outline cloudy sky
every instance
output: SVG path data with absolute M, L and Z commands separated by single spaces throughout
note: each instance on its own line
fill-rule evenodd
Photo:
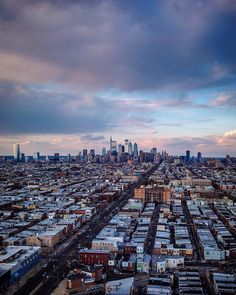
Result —
M 22 151 L 28 154 L 39 151 L 43 154 L 58 152 L 76 154 L 83 148 L 95 148 L 98 153 L 103 146 L 108 147 L 109 135 L 121 143 L 126 138 L 138 143 L 140 148 L 147 150 L 155 146 L 160 150 L 165 149 L 173 154 L 184 154 L 186 149 L 190 149 L 193 154 L 201 150 L 204 155 L 224 156 L 225 154 L 236 155 L 236 0 L 210 0 L 206 1 L 172 0 L 135 1 L 121 0 L 77 0 L 47 0 L 0 0 L 0 154 L 12 154 L 12 143 L 20 142 Z

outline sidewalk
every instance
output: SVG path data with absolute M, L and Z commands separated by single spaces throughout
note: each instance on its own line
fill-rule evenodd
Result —
M 55 288 L 51 294 L 52 295 L 58 295 L 69 294 L 68 290 L 66 289 L 67 283 L 67 279 L 63 279 L 65 280 L 62 280 L 56 289 Z

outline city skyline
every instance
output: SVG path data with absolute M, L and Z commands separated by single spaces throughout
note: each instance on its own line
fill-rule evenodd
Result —
M 236 156 L 236 12 L 236 4 L 233 0 L 189 1 L 149 1 L 148 6 L 145 1 L 117 1 L 30 1 L 0 1 L 0 155 L 12 154 L 12 144 L 19 143 L 24 154 L 32 154 L 38 151 L 43 154 L 52 154 L 56 152 L 63 154 L 76 154 L 84 148 L 101 151 L 103 147 L 109 147 L 110 134 L 119 144 L 125 138 L 132 139 L 132 143 L 138 143 L 139 149 L 146 150 L 156 147 L 160 150 L 167 150 L 170 154 L 182 155 L 187 150 L 196 155 L 200 150 L 204 156 Z
M 55 151 L 51 154 L 43 154 L 39 151 L 35 151 L 31 154 L 25 154 L 24 150 L 22 151 L 19 143 L 13 144 L 12 149 L 13 153 L 6 155 L 0 155 L 2 157 L 8 157 L 12 156 L 15 162 L 22 162 L 22 156 L 25 163 L 25 159 L 26 155 L 29 160 L 39 160 L 48 156 L 55 157 L 59 160 L 59 156 L 65 157 L 69 158 L 69 162 L 73 158 L 88 156 L 96 157 L 94 156 L 103 156 L 108 157 L 107 160 L 110 161 L 112 156 L 116 157 L 111 161 L 120 162 L 121 155 L 126 155 L 126 159 L 122 159 L 126 162 L 130 159 L 135 159 L 139 161 L 142 154 L 150 154 L 164 157 L 162 156 L 178 157 L 184 159 L 188 162 L 192 159 L 201 159 L 203 154 L 199 151 L 194 155 L 190 150 L 186 150 L 184 156 L 184 151 L 181 155 L 173 154 L 169 154 L 168 151 L 159 149 L 157 147 L 153 147 L 149 150 L 143 150 L 139 148 L 138 143 L 134 142 L 133 144 L 131 139 L 124 139 L 123 142 L 118 142 L 110 136 L 109 147 L 105 147 L 104 145 L 100 151 L 94 149 L 89 149 L 85 147 L 77 152 L 77 154 L 73 154 L 69 153 L 65 154 L 61 154 Z M 226 155 L 226 158 L 231 156 L 230 155 Z M 204 158 L 208 158 L 207 156 Z
M 114 151 L 118 154 L 121 152 L 127 154 L 137 155 L 140 151 L 146 153 L 153 153 L 153 150 L 155 150 L 155 154 L 162 154 L 164 152 L 169 154 L 167 150 L 160 148 L 162 147 L 153 146 L 150 148 L 145 148 L 143 149 L 139 143 L 134 142 L 130 139 L 123 139 L 123 143 L 112 139 L 112 136 L 110 136 L 109 140 L 103 142 L 106 144 L 100 148 L 96 149 L 95 150 L 94 145 L 89 145 L 90 147 L 85 145 L 71 153 L 70 151 L 62 152 L 57 148 L 56 148 L 49 153 L 47 152 L 43 152 L 36 147 L 35 151 L 31 148 L 29 153 L 29 149 L 24 149 L 24 141 L 22 150 L 20 142 L 14 143 L 11 147 L 12 151 L 8 153 L 4 154 L 0 154 L 0 156 L 11 156 L 19 161 L 19 157 L 23 154 L 25 156 L 35 156 L 39 154 L 43 156 L 52 155 L 56 153 L 60 154 L 60 156 L 76 156 L 83 153 L 83 151 L 88 151 L 86 152 L 93 151 L 97 155 L 103 155 L 108 153 L 112 154 Z M 193 150 L 183 150 L 179 153 L 170 153 L 170 156 L 178 156 L 176 157 L 184 156 L 185 153 L 190 153 L 192 157 L 198 158 L 199 154 L 201 155 L 203 152 L 195 149 Z M 224 154 L 226 155 L 209 155 L 207 154 L 203 156 L 209 158 L 230 156 L 235 157 L 234 155 Z M 187 158 L 191 157 L 186 155 Z M 31 144 L 28 141 L 27 144 Z M 125 146 L 127 142 L 127 147 Z

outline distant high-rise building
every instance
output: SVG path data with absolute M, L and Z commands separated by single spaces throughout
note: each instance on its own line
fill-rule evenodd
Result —
M 93 159 L 95 156 L 95 151 L 96 150 L 92 149 L 90 151 L 90 155 Z
M 118 154 L 122 154 L 124 149 L 122 144 L 119 144 L 118 147 Z
M 16 161 L 20 161 L 21 160 L 20 145 L 21 144 L 14 144 L 13 146 L 13 150 L 14 160 Z
M 186 152 L 186 162 L 189 162 L 190 160 L 190 151 L 188 149 Z
M 117 141 L 112 140 L 112 137 L 110 137 L 110 152 L 112 153 L 117 152 Z
M 157 152 L 157 148 L 153 147 L 151 150 L 151 152 L 154 156 Z
M 68 154 L 67 157 L 67 161 L 70 162 L 71 160 L 71 154 Z
M 141 149 L 139 152 L 139 160 L 141 163 L 145 161 L 145 154 Z
M 128 153 L 129 151 L 129 146 L 128 148 L 129 144 L 129 140 L 127 139 L 125 139 L 124 142 L 124 149 L 125 153 Z
M 21 153 L 20 160 L 23 162 L 25 162 L 25 154 L 23 153 Z
M 102 156 L 106 156 L 106 149 L 107 148 L 103 147 L 102 152 Z
M 81 161 L 82 156 L 81 158 L 81 152 L 79 150 L 78 154 L 77 154 L 75 159 L 77 160 L 75 161 Z
M 32 158 L 31 156 L 25 156 L 25 162 L 31 162 Z
M 132 150 L 132 144 L 133 143 L 129 142 L 128 147 L 128 152 L 131 157 L 133 151 Z
M 59 153 L 54 153 L 54 161 L 59 161 Z
M 34 153 L 33 154 L 33 159 L 38 161 L 39 159 L 40 161 L 40 153 L 38 152 Z
M 122 160 L 122 155 L 124 148 L 122 144 L 119 144 L 118 147 L 118 149 L 117 162 L 121 162 Z
M 199 153 L 198 151 L 197 156 L 198 161 L 201 161 L 202 155 L 200 151 Z
M 83 149 L 83 157 L 87 156 L 88 152 L 87 153 L 87 149 Z
M 134 143 L 134 147 L 133 145 L 134 151 L 134 158 L 137 158 L 138 156 L 138 147 L 137 143 Z

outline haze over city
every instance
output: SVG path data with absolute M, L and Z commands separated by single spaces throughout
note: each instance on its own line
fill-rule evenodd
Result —
M 126 138 L 138 143 L 141 150 L 149 150 L 153 147 L 180 155 L 188 149 L 195 155 L 199 150 L 206 156 L 215 156 L 236 155 L 236 128 L 235 124 L 236 110 L 236 54 L 236 2 L 231 0 L 191 1 L 137 1 L 103 1 L 19 1 L 9 0 L 0 2 L 0 155 L 12 155 L 12 144 L 19 143 L 26 154 L 32 154 L 38 151 L 43 154 L 51 154 L 55 152 L 76 154 L 84 148 L 93 148 L 99 153 L 104 145 L 108 149 L 110 135 L 120 143 Z

